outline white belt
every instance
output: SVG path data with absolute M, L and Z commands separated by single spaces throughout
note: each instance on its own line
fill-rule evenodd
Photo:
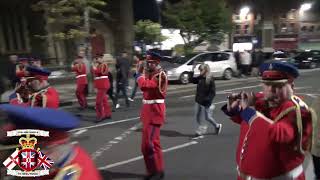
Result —
M 94 80 L 103 79 L 108 78 L 108 76 L 102 76 L 98 77 L 95 77 Z
M 160 104 L 164 103 L 164 99 L 160 99 L 148 100 L 143 99 L 143 102 L 142 100 L 143 104 Z
M 88 76 L 85 74 L 80 75 L 76 76 L 76 78 L 84 77 Z
M 300 165 L 288 172 L 282 175 L 268 179 L 264 178 L 256 178 L 249 175 L 244 174 L 239 171 L 239 170 L 237 166 L 238 174 L 239 176 L 245 180 L 291 180 L 296 178 L 303 173 L 303 168 L 302 164 Z

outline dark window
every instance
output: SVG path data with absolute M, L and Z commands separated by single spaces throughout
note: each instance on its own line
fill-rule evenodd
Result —
M 309 32 L 314 32 L 315 26 L 311 26 L 309 29 Z
M 228 60 L 230 55 L 225 53 L 213 53 L 211 57 L 211 61 L 214 62 L 223 61 Z
M 305 32 L 307 29 L 306 25 L 305 27 L 304 25 L 301 29 L 302 32 Z
M 13 9 L 15 10 L 8 8 L 10 9 L 2 9 L 1 12 L 0 21 L 0 49 L 1 53 L 6 53 L 4 54 L 13 53 L 24 53 L 28 52 L 27 35 L 26 16 L 22 13 L 24 12 L 17 9 Z

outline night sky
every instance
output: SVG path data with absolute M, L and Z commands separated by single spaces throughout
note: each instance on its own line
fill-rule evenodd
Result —
M 159 14 L 157 5 L 156 0 L 134 0 L 134 12 L 135 20 L 144 20 L 149 19 L 155 22 L 158 22 L 158 14 Z

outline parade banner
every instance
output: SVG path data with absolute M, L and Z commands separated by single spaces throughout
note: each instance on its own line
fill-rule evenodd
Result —
M 45 137 L 49 137 L 49 131 L 38 130 L 34 129 L 23 129 L 21 130 L 17 130 L 7 131 L 7 136 L 10 137 L 17 136 L 28 135 L 26 134 L 30 135 L 39 136 Z

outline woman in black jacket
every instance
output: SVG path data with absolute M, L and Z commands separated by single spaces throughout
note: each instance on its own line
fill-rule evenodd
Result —
M 199 66 L 200 74 L 196 79 L 197 85 L 197 87 L 195 101 L 196 101 L 195 106 L 195 118 L 197 123 L 197 127 L 195 136 L 192 138 L 199 138 L 203 137 L 203 134 L 206 133 L 207 127 L 203 122 L 202 118 L 200 117 L 205 117 L 204 119 L 214 126 L 216 134 L 218 134 L 221 132 L 222 124 L 217 123 L 213 117 L 213 113 L 214 107 L 213 100 L 216 94 L 215 82 L 214 78 L 210 72 L 210 67 L 206 64 L 202 64 Z

